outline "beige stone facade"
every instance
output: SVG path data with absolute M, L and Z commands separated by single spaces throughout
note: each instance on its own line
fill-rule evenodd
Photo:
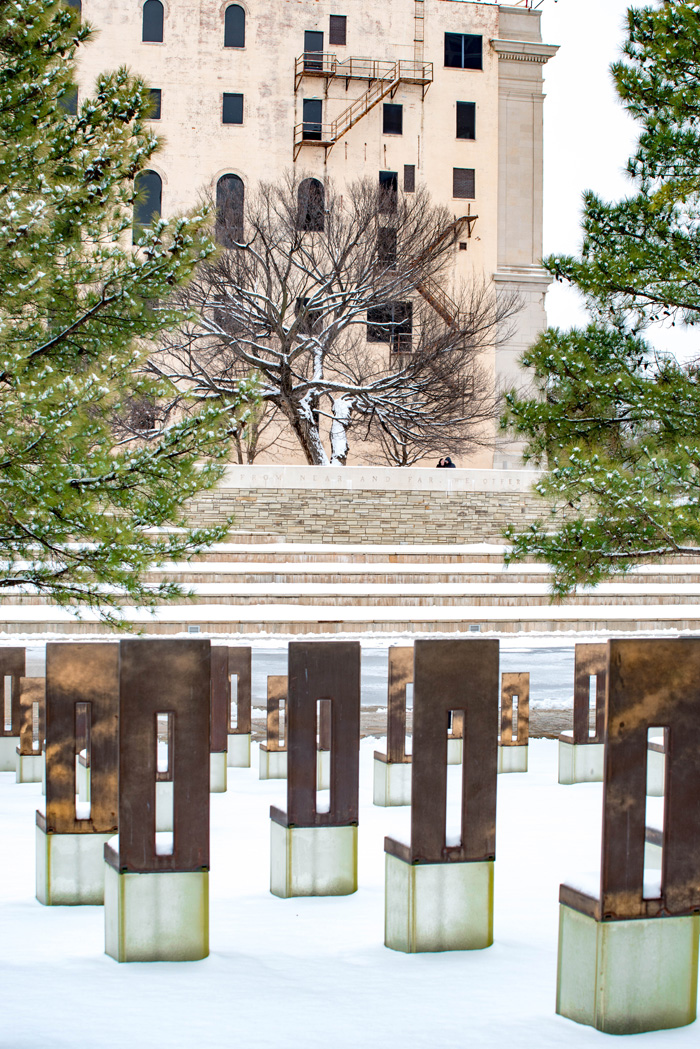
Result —
M 213 193 L 222 174 L 238 174 L 247 188 L 293 168 L 320 179 L 331 178 L 340 185 L 362 176 L 378 178 L 380 172 L 396 172 L 402 186 L 405 166 L 414 166 L 416 183 L 426 183 L 435 201 L 446 205 L 455 216 L 477 215 L 469 237 L 466 231 L 455 246 L 453 279 L 467 279 L 472 272 L 494 279 L 500 289 L 518 288 L 524 303 L 513 338 L 491 355 L 498 382 L 509 386 L 518 376 L 517 357 L 545 323 L 544 294 L 549 280 L 540 267 L 542 216 L 542 66 L 557 49 L 542 43 L 538 10 L 450 0 L 392 0 L 379 6 L 366 0 L 239 0 L 245 14 L 245 46 L 223 46 L 227 0 L 163 0 L 163 42 L 142 42 L 144 0 L 83 0 L 82 14 L 100 33 L 83 53 L 80 68 L 80 92 L 89 92 L 98 72 L 124 64 L 161 92 L 161 117 L 154 124 L 163 142 L 152 166 L 162 178 L 162 213 L 166 217 L 193 206 L 202 191 Z M 321 99 L 323 126 L 331 124 L 368 91 L 381 94 L 383 88 L 349 58 L 371 58 L 383 64 L 373 70 L 380 78 L 392 63 L 404 62 L 405 77 L 330 147 L 317 143 L 299 144 L 305 99 Z M 445 65 L 445 33 L 481 37 L 483 69 L 451 67 Z M 323 33 L 324 68 L 336 67 L 338 74 L 320 76 L 300 63 L 307 33 Z M 475 138 L 456 138 L 456 102 L 475 103 Z M 493 453 L 479 453 L 471 465 L 504 467 L 518 464 L 517 449 L 504 447 Z M 474 171 L 474 198 L 453 198 L 454 168 Z M 241 124 L 222 123 L 223 94 L 243 95 Z M 384 134 L 384 103 L 403 106 L 402 134 Z M 346 45 L 329 43 L 330 16 L 345 16 Z

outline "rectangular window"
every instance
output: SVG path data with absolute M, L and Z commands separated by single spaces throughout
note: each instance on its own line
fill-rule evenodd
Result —
M 78 103 L 78 89 L 74 86 L 69 86 L 58 99 L 58 103 L 63 112 L 69 115 L 77 115 Z
M 482 70 L 482 60 L 482 39 L 481 35 L 449 33 L 445 33 L 445 67 Z
M 318 99 L 303 99 L 303 139 L 309 141 L 320 141 L 322 137 L 322 100 Z
M 409 352 L 412 347 L 412 302 L 394 302 L 367 310 L 367 341 L 390 343 L 392 351 L 399 352 Z
M 404 192 L 415 192 L 415 165 L 404 165 L 404 173 L 403 186 Z
M 397 232 L 396 228 L 386 227 L 378 229 L 377 252 L 377 257 L 380 265 L 390 268 L 395 268 L 397 257 Z
M 330 15 L 329 32 L 329 44 L 333 46 L 346 46 L 346 26 L 347 20 L 346 16 Z
M 149 93 L 151 106 L 148 118 L 152 120 L 161 120 L 161 89 L 150 89 Z
M 398 188 L 398 173 L 390 171 L 380 171 L 379 175 L 380 193 L 379 211 L 386 213 L 396 212 Z
M 475 133 L 475 103 L 469 102 L 456 101 L 456 137 L 460 139 L 465 139 L 474 140 L 476 136 Z
M 324 34 L 320 31 L 305 31 L 304 36 L 304 66 L 305 70 L 322 70 L 323 66 L 322 52 L 324 47 L 323 40 Z
M 402 122 L 403 106 L 399 104 L 384 103 L 383 108 L 383 134 L 393 134 L 402 135 Z
M 453 168 L 453 198 L 475 199 L 475 169 Z
M 223 93 L 223 99 L 222 120 L 224 124 L 243 124 L 243 94 L 235 93 Z

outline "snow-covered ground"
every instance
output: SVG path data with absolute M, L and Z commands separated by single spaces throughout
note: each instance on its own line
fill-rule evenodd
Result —
M 383 947 L 384 866 L 383 837 L 407 830 L 409 809 L 382 809 L 372 806 L 372 752 L 384 742 L 367 739 L 361 746 L 359 891 L 350 897 L 279 900 L 268 893 L 269 804 L 285 804 L 286 783 L 258 780 L 256 746 L 251 769 L 229 769 L 229 792 L 211 796 L 210 958 L 196 963 L 121 964 L 104 955 L 103 910 L 96 907 L 44 908 L 34 899 L 34 809 L 42 802 L 39 784 L 16 785 L 12 774 L 0 773 L 0 829 L 4 870 L 0 879 L 0 984 L 4 1006 L 0 1034 L 2 1049 L 77 1049 L 84 1046 L 120 1049 L 379 1049 L 455 1047 L 539 1049 L 601 1045 L 611 1038 L 557 1016 L 554 1011 L 558 917 L 558 886 L 562 879 L 597 866 L 600 844 L 601 787 L 597 784 L 557 786 L 557 742 L 532 740 L 529 774 L 499 776 L 494 946 L 482 951 L 407 956 Z M 653 1049 L 698 1045 L 696 1023 L 688 1028 L 639 1036 L 640 1043 Z

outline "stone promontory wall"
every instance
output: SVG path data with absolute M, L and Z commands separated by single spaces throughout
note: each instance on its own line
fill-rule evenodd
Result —
M 449 543 L 502 542 L 504 528 L 511 524 L 521 528 L 548 514 L 547 504 L 530 490 L 539 473 L 533 471 L 406 468 L 262 466 L 229 467 L 218 489 L 190 502 L 190 520 L 199 525 L 220 523 L 230 514 L 235 515 L 232 532 L 293 542 Z

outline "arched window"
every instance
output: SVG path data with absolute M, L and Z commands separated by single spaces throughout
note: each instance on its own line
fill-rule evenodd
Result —
M 151 170 L 147 170 L 136 174 L 135 185 L 136 197 L 133 210 L 133 237 L 134 243 L 139 237 L 144 227 L 149 226 L 161 216 L 162 188 L 162 180 L 156 172 Z
M 244 195 L 244 184 L 241 178 L 234 174 L 225 174 L 218 180 L 216 188 L 216 219 L 215 234 L 217 242 L 225 247 L 232 247 L 243 239 Z
M 324 231 L 325 201 L 325 191 L 322 183 L 316 179 L 309 178 L 302 181 L 299 186 L 298 197 L 297 229 L 311 231 Z
M 163 4 L 158 0 L 146 0 L 143 6 L 142 23 L 142 41 L 147 42 L 163 42 L 164 11 Z
M 227 7 L 225 11 L 225 23 L 224 46 L 234 48 L 241 48 L 245 47 L 245 11 L 240 5 L 232 4 Z

